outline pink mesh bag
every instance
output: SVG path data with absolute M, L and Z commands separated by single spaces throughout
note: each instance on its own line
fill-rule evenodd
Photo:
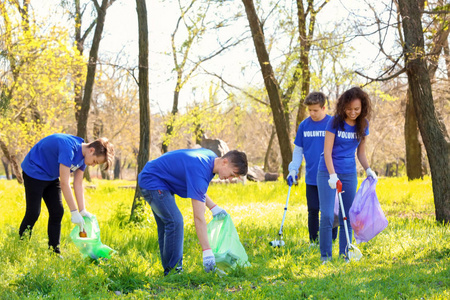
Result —
M 356 194 L 354 201 L 349 212 L 349 217 L 352 228 L 355 234 L 356 243 L 367 242 L 378 234 L 388 226 L 388 222 L 380 206 L 375 190 L 377 181 L 371 177 L 367 177 L 362 183 Z

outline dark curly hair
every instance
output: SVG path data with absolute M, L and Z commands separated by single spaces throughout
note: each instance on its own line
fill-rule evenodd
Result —
M 342 94 L 338 99 L 336 105 L 335 114 L 335 118 L 333 124 L 333 128 L 339 128 L 344 130 L 344 123 L 347 116 L 345 112 L 345 108 L 354 100 L 359 99 L 361 102 L 361 111 L 360 115 L 356 118 L 356 134 L 359 141 L 364 140 L 366 128 L 368 127 L 368 119 L 370 118 L 371 110 L 371 103 L 369 95 L 360 88 L 358 87 L 353 87 Z

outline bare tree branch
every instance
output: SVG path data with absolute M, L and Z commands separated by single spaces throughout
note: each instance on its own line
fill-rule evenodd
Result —
M 217 78 L 224 84 L 230 87 L 238 90 L 257 102 L 266 106 L 270 105 L 269 104 L 252 95 L 246 91 L 244 89 L 229 83 L 221 76 L 215 73 L 207 72 L 209 71 L 204 70 L 206 74 L 213 76 Z
M 425 14 L 435 15 L 436 14 L 450 14 L 450 11 L 446 10 L 432 11 L 427 11 L 423 10 L 422 13 Z
M 406 71 L 406 68 L 403 68 L 397 72 L 396 73 L 392 75 L 387 77 L 381 78 L 381 76 L 376 78 L 373 78 L 361 73 L 362 72 L 356 71 L 354 72 L 361 76 L 367 79 L 371 80 L 371 82 L 378 81 L 387 81 L 396 77 L 397 77 L 403 73 L 407 72 Z M 364 86 L 370 83 L 370 82 L 363 85 Z
M 95 19 L 89 26 L 86 30 L 81 38 L 82 45 L 83 43 L 84 45 L 84 42 L 87 37 L 92 30 L 96 24 L 97 23 L 97 19 Z

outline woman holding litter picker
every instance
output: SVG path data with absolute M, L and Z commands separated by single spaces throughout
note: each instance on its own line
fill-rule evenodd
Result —
M 49 213 L 48 227 L 49 247 L 55 253 L 60 254 L 60 243 L 61 223 L 64 212 L 61 191 L 71 212 L 71 221 L 82 229 L 84 225 L 84 217 L 93 217 L 85 208 L 85 201 L 82 181 L 86 166 L 94 166 L 100 164 L 105 164 L 105 170 L 111 166 L 114 156 L 113 146 L 105 137 L 86 144 L 82 138 L 71 135 L 57 133 L 45 137 L 33 146 L 21 164 L 23 172 L 26 202 L 26 211 L 19 230 L 21 238 L 27 235 L 31 236 L 31 232 L 41 212 L 41 203 L 43 198 Z M 76 202 L 73 196 L 70 184 L 70 175 L 74 172 L 73 186 Z
M 341 181 L 343 186 L 342 190 L 346 192 L 342 194 L 345 213 L 347 217 L 356 193 L 357 185 L 355 150 L 359 161 L 366 171 L 367 176 L 371 176 L 376 179 L 377 175 L 370 169 L 365 152 L 366 138 L 369 133 L 369 119 L 371 111 L 371 107 L 369 95 L 358 87 L 353 87 L 342 94 L 337 100 L 335 114 L 328 122 L 325 134 L 324 151 L 320 158 L 317 177 L 317 182 L 319 194 L 321 215 L 319 231 L 319 237 L 321 260 L 325 262 L 332 259 L 332 230 L 334 218 L 334 209 L 336 193 L 336 182 Z M 347 258 L 347 242 L 344 229 L 339 232 L 339 255 Z M 349 221 L 347 221 L 349 232 L 350 242 L 352 239 L 352 229 Z M 339 218 L 341 229 L 344 221 L 340 211 Z

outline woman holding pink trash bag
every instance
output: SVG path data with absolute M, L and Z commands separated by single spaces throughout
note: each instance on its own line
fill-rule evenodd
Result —
M 350 209 L 349 214 L 350 222 L 355 234 L 356 243 L 367 242 L 387 227 L 388 222 L 381 208 L 375 191 L 377 180 L 370 177 L 367 177 L 362 183 L 356 194 L 354 201 Z
M 353 87 L 342 94 L 337 100 L 335 114 L 328 122 L 325 133 L 324 151 L 320 158 L 317 177 L 321 216 L 319 230 L 319 237 L 321 260 L 325 262 L 332 259 L 332 230 L 334 218 L 334 213 L 336 190 L 336 184 L 339 180 L 342 184 L 342 190 L 346 192 L 342 194 L 344 211 L 347 217 L 356 193 L 357 179 L 355 150 L 359 161 L 365 170 L 367 175 L 377 179 L 376 174 L 370 169 L 365 152 L 365 146 L 366 138 L 369 133 L 369 124 L 368 120 L 371 110 L 370 97 L 360 87 Z M 348 248 L 345 230 L 339 230 L 339 255 L 348 259 L 347 252 Z M 338 217 L 342 229 L 344 222 L 341 210 Z M 348 223 L 349 240 L 352 241 L 352 228 Z

